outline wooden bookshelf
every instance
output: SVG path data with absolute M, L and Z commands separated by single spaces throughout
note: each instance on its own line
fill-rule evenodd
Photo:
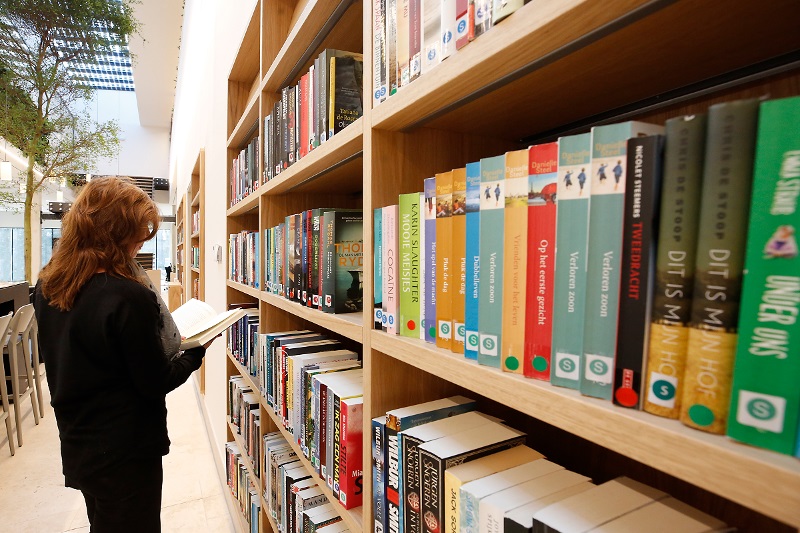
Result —
M 252 13 L 228 79 L 227 165 L 256 134 L 263 140 L 263 122 L 286 84 L 296 83 L 323 47 L 364 52 L 364 116 L 233 206 L 226 206 L 228 232 L 267 230 L 300 210 L 329 206 L 360 207 L 364 213 L 364 312 L 354 315 L 328 315 L 232 280 L 227 282 L 228 302 L 259 301 L 261 333 L 299 328 L 315 329 L 361 344 L 364 367 L 364 508 L 340 513 L 352 531 L 361 532 L 372 522 L 369 423 L 387 410 L 456 393 L 474 396 L 483 408 L 529 433 L 531 445 L 547 452 L 547 456 L 599 481 L 627 474 L 662 489 L 744 531 L 791 531 L 800 528 L 800 464 L 796 459 L 749 447 L 641 412 L 627 410 L 540 382 L 482 367 L 429 344 L 372 330 L 372 209 L 397 203 L 398 194 L 422 191 L 423 179 L 479 159 L 584 130 L 594 125 L 632 119 L 656 121 L 705 110 L 714 102 L 764 95 L 774 98 L 800 94 L 800 46 L 794 26 L 800 12 L 797 0 L 775 0 L 766 4 L 744 0 L 560 0 L 530 3 L 375 108 L 371 109 L 372 31 L 371 3 L 350 0 L 285 2 L 260 0 Z M 227 376 L 248 373 L 231 358 Z M 275 416 L 262 397 L 262 415 Z M 268 515 L 262 523 L 277 527 Z M 279 419 L 271 422 L 283 432 Z
M 187 256 L 187 242 L 189 241 L 188 232 L 190 231 L 187 222 L 187 212 L 188 196 L 185 192 L 177 199 L 175 232 L 176 240 L 176 251 L 174 269 L 175 281 L 183 287 L 183 283 L 187 276 L 186 270 L 188 265 Z M 181 302 L 185 301 L 185 292 L 181 289 Z

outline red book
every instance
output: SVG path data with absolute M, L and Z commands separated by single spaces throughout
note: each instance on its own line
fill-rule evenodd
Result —
M 363 427 L 363 397 L 358 397 L 341 400 L 340 468 L 339 483 L 339 500 L 347 510 L 361 506 L 363 502 L 363 492 L 362 488 L 363 482 Z
M 309 137 L 308 124 L 309 102 L 308 98 L 309 88 L 309 74 L 308 72 L 301 77 L 300 84 L 301 96 L 299 117 L 300 115 L 300 129 L 299 152 L 299 158 L 305 157 L 308 153 L 308 141 Z
M 527 289 L 524 376 L 550 381 L 550 372 L 555 254 L 556 222 L 556 199 L 558 152 L 558 142 L 530 146 L 529 153 Z

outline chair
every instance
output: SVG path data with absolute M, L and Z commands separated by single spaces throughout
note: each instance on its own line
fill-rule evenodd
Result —
M 15 456 L 15 449 L 12 424 L 11 421 L 10 410 L 4 365 L 0 364 L 0 402 L 2 406 L 2 413 L 0 413 L 0 420 L 4 420 L 8 437 L 11 455 Z M 0 317 L 0 340 L 5 341 L 8 332 L 8 328 L 14 313 L 9 313 L 8 315 Z
M 27 304 L 17 310 L 11 320 L 9 327 L 9 333 L 4 352 L 7 350 L 9 357 L 12 387 L 12 396 L 14 404 L 15 419 L 17 434 L 17 444 L 21 447 L 23 442 L 21 422 L 20 401 L 26 397 L 30 397 L 35 423 L 39 425 L 39 406 L 33 394 L 35 381 L 32 370 L 31 347 L 31 332 L 34 327 L 34 310 L 32 304 Z M 27 384 L 24 391 L 20 390 L 20 377 L 27 378 Z M 34 349 L 38 360 L 38 345 Z M 19 368 L 21 358 L 24 369 Z

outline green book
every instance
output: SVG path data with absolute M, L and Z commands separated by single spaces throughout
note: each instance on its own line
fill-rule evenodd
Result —
M 558 201 L 556 231 L 556 259 L 554 279 L 551 383 L 558 386 L 578 389 L 580 385 L 581 363 L 583 348 L 583 331 L 585 314 L 586 260 L 588 245 L 588 231 L 591 191 L 590 169 L 591 165 L 591 133 L 559 137 L 557 192 Z
M 684 384 L 679 419 L 687 425 L 713 433 L 724 434 L 727 423 L 734 357 L 736 348 L 738 319 L 748 215 L 752 182 L 758 107 L 756 98 L 718 104 L 709 108 L 706 150 L 704 165 L 693 297 Z
M 399 318 L 400 334 L 408 337 L 419 338 L 420 316 L 420 208 L 419 200 L 420 192 L 399 195 L 399 217 L 398 226 L 399 248 L 398 252 L 399 260 L 399 270 L 400 302 Z
M 480 262 L 481 268 L 479 301 L 480 301 L 478 326 L 479 332 L 479 345 L 478 362 L 483 365 L 501 368 L 500 359 L 502 323 L 503 265 L 504 240 L 503 236 L 505 197 L 504 193 L 505 155 L 499 155 L 494 157 L 481 159 L 480 233 Z
M 800 257 L 795 233 L 800 226 L 798 206 L 800 185 L 800 96 L 764 102 L 760 106 L 751 204 L 739 325 L 739 335 L 735 359 L 728 433 L 734 439 L 787 454 L 794 454 L 800 420 L 800 320 Z
M 589 218 L 589 244 L 587 256 L 587 274 L 585 319 L 583 343 L 583 364 L 580 389 L 582 394 L 610 400 L 612 396 L 614 369 L 614 358 L 616 352 L 622 246 L 628 138 L 663 133 L 662 126 L 633 121 L 592 128 L 592 163 L 591 210 Z

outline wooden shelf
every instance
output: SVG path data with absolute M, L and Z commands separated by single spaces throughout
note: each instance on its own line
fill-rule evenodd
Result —
M 331 314 L 306 307 L 301 304 L 267 292 L 260 292 L 260 299 L 271 306 L 276 307 L 328 330 L 358 342 L 363 342 L 363 313 L 359 312 L 353 313 Z
M 245 451 L 246 449 L 244 441 L 241 435 L 237 433 L 237 427 L 228 419 L 227 423 L 230 430 L 237 445 L 242 453 L 242 459 L 248 471 L 248 474 L 252 481 L 256 481 L 254 484 L 258 490 L 263 490 L 263 488 L 260 477 L 256 473 L 253 463 Z
M 191 266 L 190 268 L 192 272 L 199 274 L 200 273 L 200 269 L 197 267 Z
M 195 239 L 199 238 L 200 234 L 199 230 L 198 232 L 191 233 L 190 237 L 191 239 Z
M 321 190 L 334 191 L 338 193 L 357 192 L 363 189 L 362 168 L 363 162 L 360 157 L 363 146 L 363 127 L 364 121 L 362 117 L 337 134 L 325 143 L 260 187 L 263 193 L 269 195 L 284 194 L 288 192 L 317 192 Z
M 245 516 L 238 505 L 240 505 L 237 497 L 230 492 L 230 488 L 226 485 L 223 490 L 227 495 L 229 499 L 229 503 L 232 507 L 229 509 L 233 511 L 233 515 L 234 527 L 236 527 L 238 532 L 243 533 L 250 533 L 250 526 Z
M 198 191 L 192 199 L 191 204 L 192 207 L 199 207 L 200 203 L 200 192 Z
M 800 494 L 800 461 L 791 457 L 744 445 L 723 437 L 691 429 L 675 420 L 669 420 L 644 412 L 613 406 L 610 402 L 581 396 L 578 392 L 482 366 L 461 356 L 437 348 L 423 341 L 371 331 L 371 348 L 389 356 L 576 435 L 679 478 L 795 527 L 800 527 L 800 506 L 797 499 Z
M 227 217 L 240 216 L 245 214 L 249 214 L 258 209 L 259 205 L 259 197 L 264 193 L 265 186 L 261 185 L 260 187 L 229 208 L 226 212 Z
M 257 288 L 252 287 L 244 284 L 239 283 L 229 279 L 226 282 L 227 286 L 240 292 L 247 294 L 256 298 L 259 298 L 261 291 Z
M 250 98 L 247 103 L 243 114 L 237 123 L 228 139 L 227 144 L 228 148 L 238 150 L 258 131 L 259 99 L 259 94 L 255 93 Z

